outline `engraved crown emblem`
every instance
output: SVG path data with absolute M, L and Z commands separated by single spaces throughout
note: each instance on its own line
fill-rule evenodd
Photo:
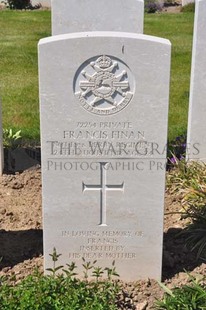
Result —
M 96 64 L 100 67 L 98 68 L 104 68 L 102 69 L 106 68 L 109 68 L 111 66 L 112 62 L 110 58 L 104 55 L 100 57 L 96 60 Z

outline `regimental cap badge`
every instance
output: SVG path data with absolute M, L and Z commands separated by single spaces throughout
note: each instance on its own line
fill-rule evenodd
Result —
M 74 80 L 74 91 L 84 109 L 92 113 L 102 115 L 107 115 L 117 113 L 126 107 L 132 99 L 134 92 L 134 78 L 128 66 L 120 60 L 112 56 L 103 55 L 94 57 L 84 62 L 77 71 Z

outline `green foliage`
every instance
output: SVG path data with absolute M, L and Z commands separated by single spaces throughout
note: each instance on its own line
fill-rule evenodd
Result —
M 181 234 L 186 236 L 186 244 L 188 248 L 190 248 L 191 251 L 195 251 L 197 254 L 197 259 L 199 259 L 200 258 L 205 260 L 206 258 L 206 216 L 200 220 L 198 221 L 196 221 L 190 224 L 183 230 Z M 200 219 L 200 215 L 198 213 L 198 218 Z M 192 216 L 192 220 L 194 221 L 194 216 Z
M 16 132 L 14 134 L 12 129 L 3 129 L 3 143 L 4 147 L 10 148 L 14 149 L 15 148 L 19 145 L 21 138 L 21 130 L 20 130 Z
M 170 6 L 174 6 L 175 2 L 174 0 L 165 0 L 164 3 L 165 8 L 166 7 Z
M 17 9 L 21 10 L 24 9 L 28 9 L 30 5 L 31 5 L 30 0 L 6 0 L 1 2 L 5 3 L 8 8 L 13 9 Z
M 156 13 L 157 11 L 161 11 L 161 7 L 158 1 L 154 0 L 145 0 L 144 5 L 144 9 L 146 13 Z
M 175 194 L 181 203 L 185 210 L 195 206 L 200 208 L 206 206 L 206 164 L 199 162 L 188 162 L 188 163 L 183 160 L 176 160 L 176 164 L 174 169 L 170 171 L 167 176 L 167 188 L 170 194 Z
M 159 301 L 156 302 L 155 309 L 162 310 L 197 310 L 206 309 L 206 285 L 204 284 L 200 284 L 200 282 L 191 277 L 190 276 L 192 284 L 188 285 L 184 285 L 183 287 L 170 290 L 162 284 L 161 285 L 165 291 L 166 292 L 164 296 L 163 300 Z
M 23 10 L 32 9 L 36 9 L 41 7 L 41 5 L 39 4 L 35 6 L 32 5 L 31 0 L 5 0 L 1 2 L 4 3 L 9 9 L 14 10 L 21 10 L 25 9 Z
M 170 172 L 167 177 L 167 186 L 169 193 L 176 196 L 176 199 L 178 199 L 182 206 L 181 217 L 189 220 L 188 225 L 182 232 L 186 237 L 186 245 L 193 251 L 197 251 L 197 258 L 206 258 L 206 164 L 199 162 L 191 162 L 187 163 L 183 161 L 176 160 L 176 167 L 172 170 Z
M 4 278 L 0 279 L 1 286 L 0 287 L 0 309 L 3 310 L 81 310 L 117 310 L 116 301 L 116 297 L 119 291 L 119 287 L 116 281 L 112 280 L 111 277 L 116 276 L 116 271 L 114 265 L 110 268 L 103 269 L 99 267 L 95 267 L 95 262 L 92 263 L 83 261 L 84 275 L 84 280 L 78 279 L 74 271 L 76 267 L 75 263 L 67 264 L 67 269 L 62 269 L 62 266 L 56 266 L 59 256 L 55 248 L 51 255 L 53 262 L 53 268 L 49 269 L 51 275 L 47 276 L 43 276 L 37 270 L 33 275 L 29 276 L 21 282 L 15 285 L 14 286 L 10 280 Z M 88 281 L 89 271 L 94 278 L 94 281 Z M 107 275 L 107 280 L 102 279 L 106 269 Z M 63 273 L 57 275 L 57 273 L 61 268 Z
M 189 3 L 181 8 L 181 12 L 185 13 L 190 12 L 195 12 L 195 2 L 193 3 Z

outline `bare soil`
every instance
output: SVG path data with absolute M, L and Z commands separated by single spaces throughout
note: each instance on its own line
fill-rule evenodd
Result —
M 181 8 L 183 7 L 180 6 L 171 6 L 167 7 L 164 7 L 163 10 L 164 13 L 176 13 L 174 14 L 179 13 L 181 12 Z
M 0 179 L 0 255 L 3 259 L 0 263 L 0 275 L 16 274 L 17 281 L 32 273 L 36 265 L 43 272 L 43 252 L 42 229 L 41 192 L 41 171 L 39 166 L 21 173 L 17 173 L 13 175 L 4 174 Z M 162 280 L 169 288 L 182 285 L 189 282 L 188 276 L 184 271 L 188 271 L 193 275 L 206 275 L 206 263 L 196 260 L 195 253 L 191 253 L 185 246 L 185 238 L 178 233 L 185 227 L 185 222 L 181 220 L 179 214 L 173 213 L 181 210 L 181 205 L 172 197 L 166 194 L 165 204 L 164 233 L 163 260 L 163 267 Z M 136 309 L 138 310 L 151 309 L 156 298 L 160 298 L 164 293 L 157 282 L 151 279 L 143 281 L 138 281 L 134 283 L 123 283 L 122 293 L 119 297 L 120 301 L 120 309 Z

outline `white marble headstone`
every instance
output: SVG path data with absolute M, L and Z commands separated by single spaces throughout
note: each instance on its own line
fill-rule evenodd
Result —
M 2 175 L 4 166 L 4 162 L 3 149 L 3 134 L 2 119 L 1 101 L 0 99 L 0 175 Z
M 197 0 L 196 3 L 196 7 L 194 27 L 193 47 L 192 58 L 191 82 L 190 89 L 189 117 L 188 122 L 187 145 L 187 160 L 200 160 L 206 163 L 206 0 Z
M 103 0 L 52 0 L 52 34 L 55 35 L 75 32 L 94 31 L 118 31 L 139 33 L 143 33 L 144 11 L 144 4 L 143 0 Z
M 148 277 L 160 279 L 161 275 L 165 174 L 166 151 L 170 64 L 170 42 L 163 39 L 135 34 L 115 32 L 90 32 L 63 35 L 40 40 L 39 46 L 39 66 L 40 88 L 42 164 L 43 186 L 44 232 L 44 246 L 45 268 L 51 268 L 52 264 L 50 254 L 55 246 L 60 254 L 59 265 L 75 261 L 81 274 L 82 256 L 88 261 L 97 260 L 97 266 L 110 267 L 114 259 L 121 279 L 130 281 Z

